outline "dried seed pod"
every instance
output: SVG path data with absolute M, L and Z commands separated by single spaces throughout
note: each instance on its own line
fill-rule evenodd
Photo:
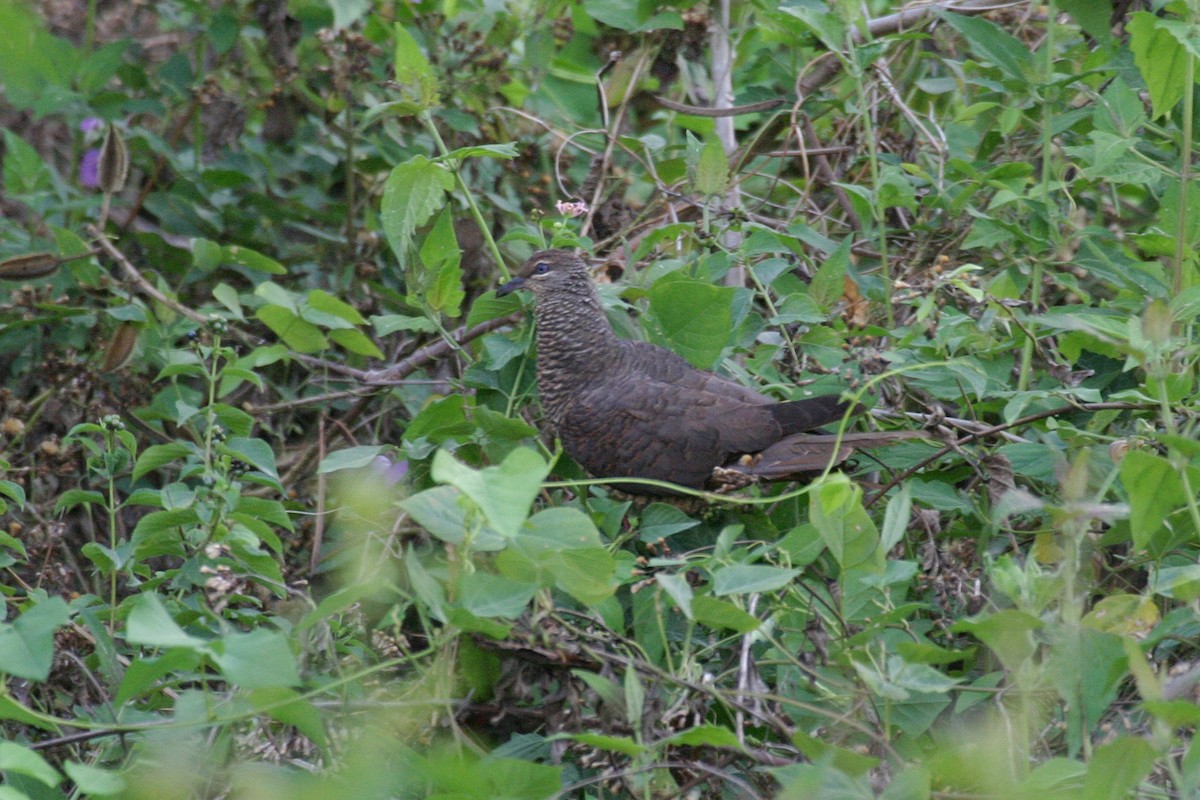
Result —
M 11 257 L 0 262 L 0 279 L 11 280 L 41 277 L 51 274 L 57 269 L 61 262 L 58 257 L 50 253 L 32 253 Z
M 140 330 L 138 323 L 124 322 L 116 328 L 109 343 L 101 368 L 104 372 L 113 372 L 123 367 L 131 360 Z
M 124 188 L 129 168 L 128 152 L 121 134 L 111 122 L 107 129 L 99 157 L 98 171 L 99 187 L 107 194 L 115 194 Z

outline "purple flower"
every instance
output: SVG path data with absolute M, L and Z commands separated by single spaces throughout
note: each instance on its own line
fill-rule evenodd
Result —
M 100 154 L 100 148 L 92 148 L 84 152 L 79 167 L 79 180 L 81 185 L 87 188 L 95 189 L 99 187 L 99 179 L 98 170 Z
M 404 478 L 409 468 L 407 460 L 395 461 L 385 455 L 378 455 L 371 461 L 370 468 L 388 487 L 394 485 Z
M 104 123 L 100 118 L 92 116 L 84 118 L 79 125 L 80 130 L 85 134 L 88 134 L 98 130 L 103 127 Z

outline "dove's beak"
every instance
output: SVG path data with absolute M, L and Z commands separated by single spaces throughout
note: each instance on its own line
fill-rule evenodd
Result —
M 524 288 L 526 280 L 522 277 L 516 277 L 499 287 L 496 292 L 496 297 L 503 297 L 508 295 L 515 291 Z

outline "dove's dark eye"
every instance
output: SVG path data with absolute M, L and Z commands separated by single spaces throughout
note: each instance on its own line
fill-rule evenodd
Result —
M 535 265 L 533 272 L 539 275 L 547 273 L 550 269 L 550 265 L 545 262 L 540 262 Z

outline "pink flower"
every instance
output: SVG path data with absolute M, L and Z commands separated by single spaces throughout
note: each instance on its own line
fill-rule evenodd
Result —
M 567 217 L 575 217 L 583 215 L 588 212 L 588 207 L 587 203 L 582 201 L 571 202 L 557 201 L 556 208 L 559 213 Z

